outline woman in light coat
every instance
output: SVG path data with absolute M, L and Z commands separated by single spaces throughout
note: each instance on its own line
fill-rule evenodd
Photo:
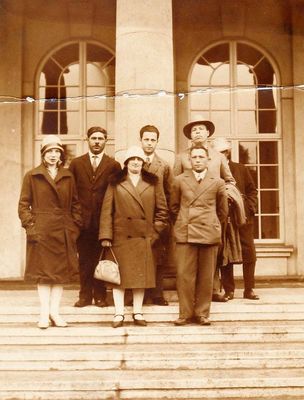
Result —
M 113 246 L 113 250 L 119 264 L 121 279 L 121 285 L 113 288 L 113 295 L 115 307 L 115 314 L 112 326 L 118 327 L 123 325 L 124 317 L 124 295 L 125 289 L 133 289 L 133 317 L 135 325 L 145 326 L 146 322 L 142 313 L 142 307 L 145 288 L 155 287 L 155 266 L 152 251 L 152 245 L 158 240 L 160 232 L 167 226 L 168 212 L 164 192 L 156 176 L 143 169 L 145 156 L 143 151 L 140 147 L 134 146 L 127 150 L 124 159 L 124 167 L 122 171 L 112 176 L 104 199 L 101 213 L 99 238 L 103 247 Z
M 26 173 L 23 182 L 20 197 L 18 211 L 22 225 L 26 230 L 27 238 L 25 280 L 37 283 L 38 294 L 40 301 L 40 318 L 37 326 L 42 329 L 48 328 L 50 320 L 54 326 L 66 327 L 66 323 L 59 314 L 59 309 L 64 283 L 71 281 L 78 271 L 78 263 L 76 242 L 82 222 L 81 217 L 81 211 L 72 174 L 62 166 L 63 148 L 59 137 L 54 135 L 47 135 L 42 142 L 41 150 L 42 164 Z

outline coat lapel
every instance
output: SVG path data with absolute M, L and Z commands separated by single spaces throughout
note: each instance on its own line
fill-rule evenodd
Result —
M 202 195 L 214 182 L 214 178 L 207 172 L 206 176 L 205 177 L 201 183 L 198 183 L 191 169 L 190 171 L 185 172 L 184 175 L 186 179 L 186 182 L 193 192 L 193 197 L 189 204 L 193 203 L 196 199 Z
M 141 184 L 142 179 L 140 177 L 140 180 L 137 186 L 137 188 L 135 188 L 131 181 L 128 178 L 119 184 L 137 201 L 143 210 L 144 210 L 144 207 L 139 193 L 138 187 L 142 185 Z
M 100 177 L 106 168 L 108 163 L 108 159 L 109 157 L 105 154 L 103 154 L 103 156 L 100 162 L 96 171 L 96 181 Z
M 92 167 L 89 155 L 89 153 L 87 153 L 83 156 L 82 161 L 82 162 L 84 169 L 86 172 L 90 180 L 92 179 L 93 170 Z
M 155 154 L 154 156 L 151 164 L 147 170 L 152 173 L 155 174 L 156 174 L 158 170 L 161 166 L 161 162 L 157 155 Z

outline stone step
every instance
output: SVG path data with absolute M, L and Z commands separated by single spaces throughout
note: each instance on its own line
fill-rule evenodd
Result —
M 115 329 L 105 326 L 96 327 L 70 326 L 67 328 L 50 328 L 46 330 L 40 330 L 34 327 L 6 327 L 6 329 L 0 331 L 0 345 L 26 345 L 38 343 L 46 345 L 61 344 L 102 344 L 115 344 L 154 343 L 241 343 L 263 342 L 274 343 L 304 342 L 303 333 L 303 322 L 299 325 L 293 324 L 283 325 L 273 322 L 273 326 L 236 326 L 232 324 L 225 326 L 215 326 L 203 327 L 195 325 L 189 325 L 181 327 L 176 327 L 172 325 L 139 327 L 131 325 Z

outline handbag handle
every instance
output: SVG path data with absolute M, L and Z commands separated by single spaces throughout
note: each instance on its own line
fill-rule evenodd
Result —
M 102 255 L 103 257 L 104 251 L 108 248 L 109 248 L 116 264 L 118 264 L 118 262 L 113 251 L 111 246 L 107 247 L 103 247 L 101 252 L 99 260 L 102 260 Z

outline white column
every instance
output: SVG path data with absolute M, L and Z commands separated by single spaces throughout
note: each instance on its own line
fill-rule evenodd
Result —
M 158 153 L 168 160 L 173 161 L 175 146 L 175 97 L 171 95 L 157 95 L 158 92 L 172 93 L 174 89 L 174 73 L 173 54 L 172 9 L 171 0 L 117 0 L 116 41 L 116 93 L 126 95 L 116 97 L 115 110 L 115 140 L 116 156 L 119 161 L 126 147 L 139 143 L 139 131 L 142 126 L 149 124 L 157 126 L 160 132 L 160 138 L 158 146 Z
M 297 232 L 296 234 L 297 238 L 296 242 L 297 252 L 297 275 L 304 275 L 304 204 L 303 200 L 304 192 L 304 175 L 303 171 L 304 137 L 304 89 L 301 90 L 296 88 L 294 90 L 294 138 L 295 142 L 294 146 L 295 152 L 295 172 L 296 194 L 296 210 Z M 303 84 L 304 78 L 303 68 L 304 62 L 304 48 L 303 44 L 304 40 L 303 29 L 304 4 L 299 4 L 293 7 L 293 80 L 294 84 Z
M 22 57 L 22 11 L 17 8 L 14 12 L 1 10 L 0 15 L 0 90 L 0 94 L 7 97 L 8 103 L 4 105 L 2 97 L 0 104 L 0 186 L 1 190 L 0 203 L 0 279 L 7 278 L 19 278 L 22 276 L 23 256 L 22 247 L 21 226 L 17 213 L 17 207 L 20 191 L 20 187 L 22 170 L 21 147 L 22 143 L 21 120 L 21 105 L 17 98 L 21 97 Z M 8 102 L 15 97 L 15 102 Z

